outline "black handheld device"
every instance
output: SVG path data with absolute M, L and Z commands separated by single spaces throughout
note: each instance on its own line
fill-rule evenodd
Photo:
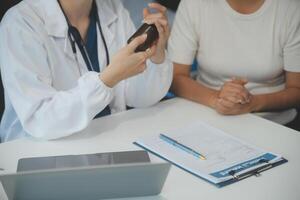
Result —
M 147 34 L 147 38 L 145 42 L 137 47 L 135 51 L 136 52 L 140 52 L 145 51 L 149 48 L 158 40 L 159 36 L 158 30 L 154 24 L 149 24 L 145 23 L 128 39 L 127 43 L 129 44 L 132 40 L 141 35 L 146 34 Z

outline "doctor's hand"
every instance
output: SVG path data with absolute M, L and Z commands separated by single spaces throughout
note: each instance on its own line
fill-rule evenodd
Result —
M 146 69 L 146 60 L 153 56 L 155 52 L 155 47 L 150 48 L 144 52 L 135 53 L 135 50 L 139 45 L 144 43 L 148 35 L 144 34 L 144 35 L 137 37 L 127 45 L 116 53 L 112 58 L 111 62 L 99 76 L 99 77 L 104 83 L 106 85 L 111 88 L 121 81 L 141 73 Z
M 156 44 L 154 45 L 156 49 L 155 54 L 151 57 L 151 61 L 154 63 L 159 64 L 163 63 L 165 59 L 165 51 L 167 43 L 167 41 L 170 35 L 170 31 L 168 23 L 167 14 L 167 9 L 163 6 L 157 3 L 151 3 L 147 5 L 149 6 L 149 8 L 157 10 L 157 12 L 155 13 L 151 13 L 149 9 L 145 8 L 143 11 L 144 22 L 148 24 L 155 24 L 159 33 L 159 38 Z

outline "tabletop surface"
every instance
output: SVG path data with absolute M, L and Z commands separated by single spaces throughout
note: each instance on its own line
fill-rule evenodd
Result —
M 0 173 L 16 173 L 17 163 L 20 158 L 31 157 L 49 156 L 75 154 L 83 154 L 105 152 L 133 150 L 140 149 L 132 143 L 142 136 L 149 135 L 182 127 L 194 121 L 200 120 L 220 129 L 236 137 L 271 152 L 278 153 L 290 161 L 285 164 L 264 172 L 261 177 L 252 177 L 222 188 L 218 188 L 174 166 L 172 167 L 161 194 L 156 197 L 136 198 L 146 200 L 180 200 L 185 199 L 192 200 L 201 198 L 206 200 L 213 199 L 232 200 L 236 199 L 251 200 L 269 200 L 280 200 L 284 199 L 293 200 L 300 200 L 300 133 L 251 114 L 236 116 L 221 116 L 209 108 L 180 98 L 174 99 L 162 102 L 152 107 L 144 109 L 135 109 L 94 120 L 86 130 L 68 137 L 62 139 L 51 141 L 37 141 L 26 138 L 0 144 L 0 168 L 6 169 Z M 2 187 L 0 189 L 0 200 L 6 200 Z

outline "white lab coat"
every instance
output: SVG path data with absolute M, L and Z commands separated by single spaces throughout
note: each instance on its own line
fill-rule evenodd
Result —
M 172 78 L 172 64 L 168 58 L 163 64 L 156 65 L 147 60 L 147 68 L 144 73 L 121 82 L 113 88 L 107 87 L 98 77 L 98 72 L 89 72 L 80 53 L 78 52 L 79 66 L 76 62 L 67 35 L 67 24 L 56 0 L 24 0 L 8 12 L 2 21 L 0 27 L 0 63 L 3 83 L 5 90 L 5 111 L 1 123 L 0 134 L 3 142 L 25 136 L 31 136 L 42 139 L 54 139 L 67 136 L 85 129 L 95 116 L 109 104 L 112 113 L 126 110 L 126 105 L 133 107 L 144 107 L 152 105 L 162 99 L 169 89 Z M 118 0 L 96 0 L 101 24 L 111 57 L 122 47 L 125 46 L 127 40 L 135 30 L 134 26 L 127 11 Z M 105 52 L 102 41 L 98 31 L 98 43 L 99 61 L 101 72 L 106 66 Z

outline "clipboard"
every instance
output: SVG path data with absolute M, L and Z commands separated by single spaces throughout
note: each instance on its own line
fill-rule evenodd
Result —
M 196 138 L 195 134 L 199 133 L 199 130 L 202 130 L 208 134 L 215 134 L 217 140 L 222 140 L 226 139 L 230 142 L 234 142 L 241 145 L 244 148 L 249 148 L 259 155 L 250 159 L 246 157 L 241 157 L 238 161 L 233 164 L 224 165 L 217 170 L 213 171 L 197 169 L 197 166 L 203 162 L 208 162 L 206 161 L 196 161 L 195 165 L 190 165 L 186 163 L 194 162 L 192 156 L 185 153 L 169 145 L 165 144 L 159 140 L 159 134 L 156 134 L 137 140 L 134 144 L 151 153 L 167 161 L 185 171 L 214 185 L 219 188 L 223 187 L 242 180 L 252 176 L 259 177 L 262 172 L 288 162 L 288 160 L 279 155 L 255 147 L 246 143 L 202 122 L 197 122 L 182 128 L 168 131 L 167 135 L 174 137 L 179 135 L 177 133 L 183 132 L 185 129 L 184 137 L 188 137 L 189 134 Z M 212 157 L 210 155 L 206 157 L 208 160 Z M 158 145 L 157 142 L 161 142 Z M 190 160 L 184 160 L 188 158 Z

